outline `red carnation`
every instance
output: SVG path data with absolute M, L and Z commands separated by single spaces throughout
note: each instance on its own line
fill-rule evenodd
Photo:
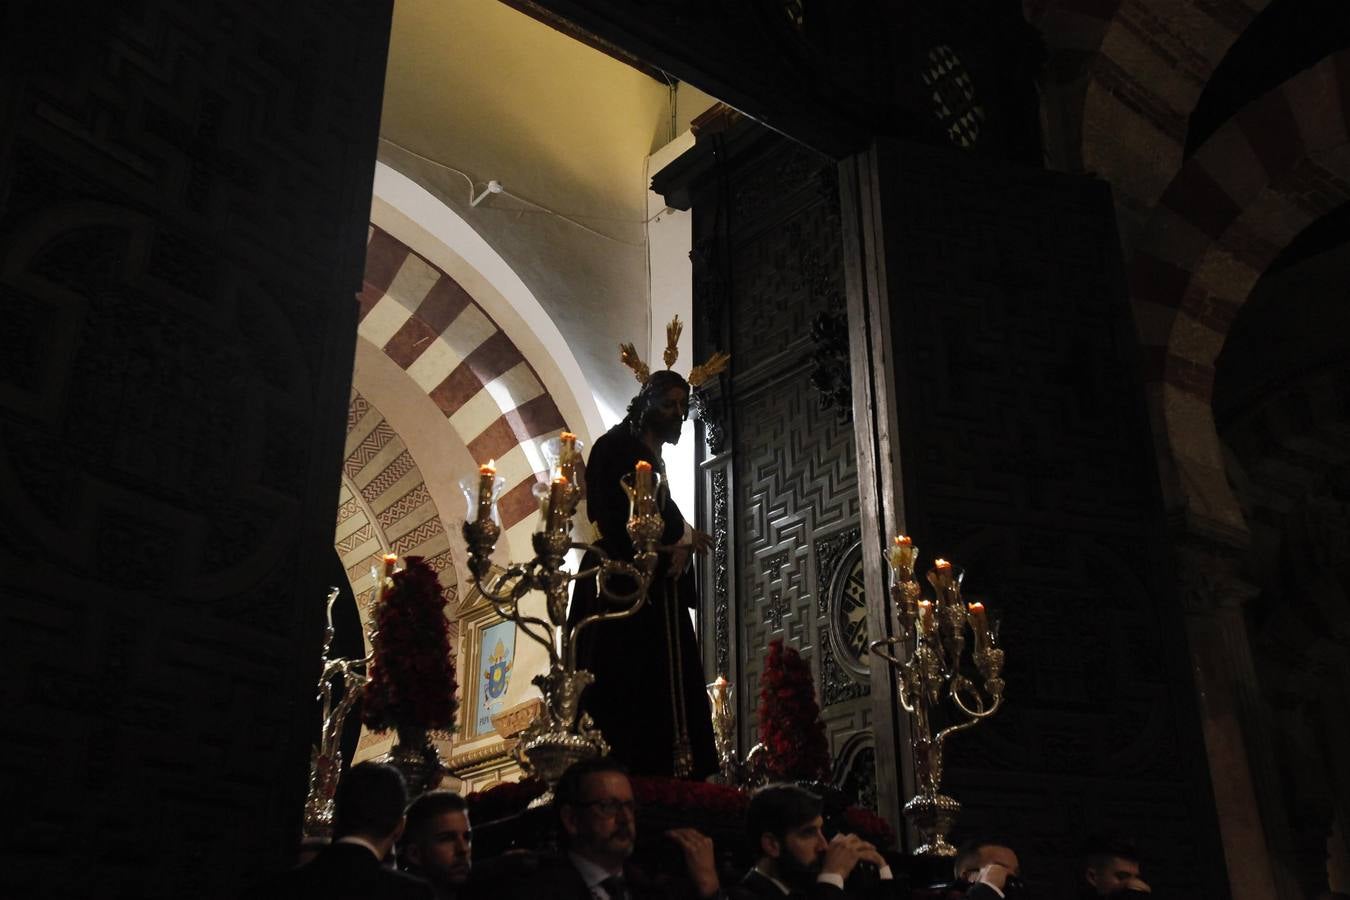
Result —
M 449 643 L 449 624 L 443 611 L 447 603 L 435 572 L 419 557 L 406 557 L 406 568 L 392 576 L 392 585 L 374 612 L 373 658 L 362 708 L 363 723 L 376 732 L 400 727 L 451 730 L 457 705 L 454 695 L 457 687 Z
M 814 684 L 808 664 L 794 648 L 785 648 L 780 638 L 771 642 L 761 682 L 760 703 L 758 712 L 760 736 L 767 749 L 765 766 L 768 776 L 775 780 L 823 781 L 828 778 L 831 762 L 824 726 L 814 694 Z

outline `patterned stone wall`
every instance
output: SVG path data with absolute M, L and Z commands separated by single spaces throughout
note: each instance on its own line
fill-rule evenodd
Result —
M 294 845 L 305 784 L 313 687 L 330 569 L 344 430 L 390 10 L 389 2 L 268 4 L 243 2 L 93 4 L 23 1 L 5 5 L 0 69 L 0 451 L 0 651 L 6 662 L 0 768 L 9 826 L 1 836 L 0 894 L 10 896 L 224 897 L 256 868 L 279 864 Z

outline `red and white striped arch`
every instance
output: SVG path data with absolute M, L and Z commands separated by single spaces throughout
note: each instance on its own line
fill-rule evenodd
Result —
M 1064 124 L 1072 134 L 1073 163 L 1111 179 L 1126 209 L 1149 209 L 1182 163 L 1189 119 L 1209 79 L 1234 42 L 1270 0 L 1212 0 L 1204 3 L 1164 0 L 1028 0 L 1027 11 L 1044 34 L 1051 49 L 1050 75 L 1061 88 Z
M 1156 434 L 1166 436 L 1162 457 L 1170 501 L 1217 528 L 1243 530 L 1242 518 L 1224 473 L 1224 464 L 1211 410 L 1215 363 L 1234 318 L 1273 259 L 1308 225 L 1350 199 L 1350 50 L 1325 59 L 1247 106 L 1191 156 L 1164 189 L 1144 229 L 1129 265 L 1132 304 L 1147 358 Z
M 507 479 L 500 507 L 504 529 L 510 529 L 538 509 L 530 488 L 548 473 L 539 445 L 567 428 L 567 423 L 536 371 L 508 335 L 453 278 L 382 229 L 371 226 L 364 283 L 359 299 L 359 335 L 382 349 L 429 396 L 476 460 L 495 459 L 499 474 Z

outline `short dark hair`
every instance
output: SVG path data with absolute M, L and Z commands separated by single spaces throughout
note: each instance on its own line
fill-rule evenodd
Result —
M 1141 857 L 1136 844 L 1133 840 L 1119 835 L 1094 835 L 1084 844 L 1081 855 L 1085 866 L 1096 869 L 1105 866 L 1115 857 L 1136 863 L 1140 863 Z
M 628 770 L 621 762 L 608 757 L 582 760 L 570 766 L 562 775 L 554 791 L 554 804 L 556 808 L 578 805 L 581 800 L 581 788 L 583 780 L 592 775 L 610 772 L 628 776 Z
M 758 858 L 761 854 L 760 841 L 764 833 L 772 833 L 781 840 L 789 831 L 822 815 L 823 801 L 819 796 L 799 786 L 791 784 L 771 784 L 757 790 L 751 797 L 746 814 L 746 837 L 751 855 Z
M 618 761 L 608 757 L 581 760 L 568 767 L 564 772 L 554 790 L 554 806 L 559 842 L 565 848 L 569 842 L 569 835 L 563 824 L 561 813 L 564 807 L 576 807 L 581 804 L 582 782 L 592 775 L 612 772 L 628 777 L 628 768 Z
M 424 841 L 433 820 L 446 813 L 461 812 L 467 813 L 467 804 L 464 798 L 456 792 L 445 790 L 432 790 L 421 795 L 409 805 L 406 811 L 406 824 L 403 839 L 403 843 L 414 843 Z
M 971 858 L 978 856 L 981 849 L 987 846 L 1007 847 L 1011 849 L 1015 846 L 1002 836 L 982 835 L 967 840 L 960 845 L 953 860 L 953 876 L 959 879 Z
M 404 779 L 400 772 L 390 765 L 373 762 L 363 762 L 352 767 L 340 779 L 335 798 L 334 835 L 340 837 L 356 834 L 385 837 L 394 833 L 402 819 L 407 797 Z

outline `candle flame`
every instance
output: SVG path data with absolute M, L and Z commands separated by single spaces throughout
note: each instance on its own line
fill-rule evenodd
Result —
M 935 568 L 940 569 L 948 569 L 951 567 L 951 563 L 944 559 L 939 558 L 934 561 Z
M 652 468 L 652 464 L 644 460 L 639 460 L 636 464 L 635 469 L 639 471 L 650 471 Z
M 912 539 L 907 535 L 902 535 L 894 536 L 894 544 L 898 547 L 907 547 L 912 545 Z
M 481 475 L 496 475 L 495 462 L 495 458 L 491 459 L 485 464 L 480 465 L 479 470 Z

